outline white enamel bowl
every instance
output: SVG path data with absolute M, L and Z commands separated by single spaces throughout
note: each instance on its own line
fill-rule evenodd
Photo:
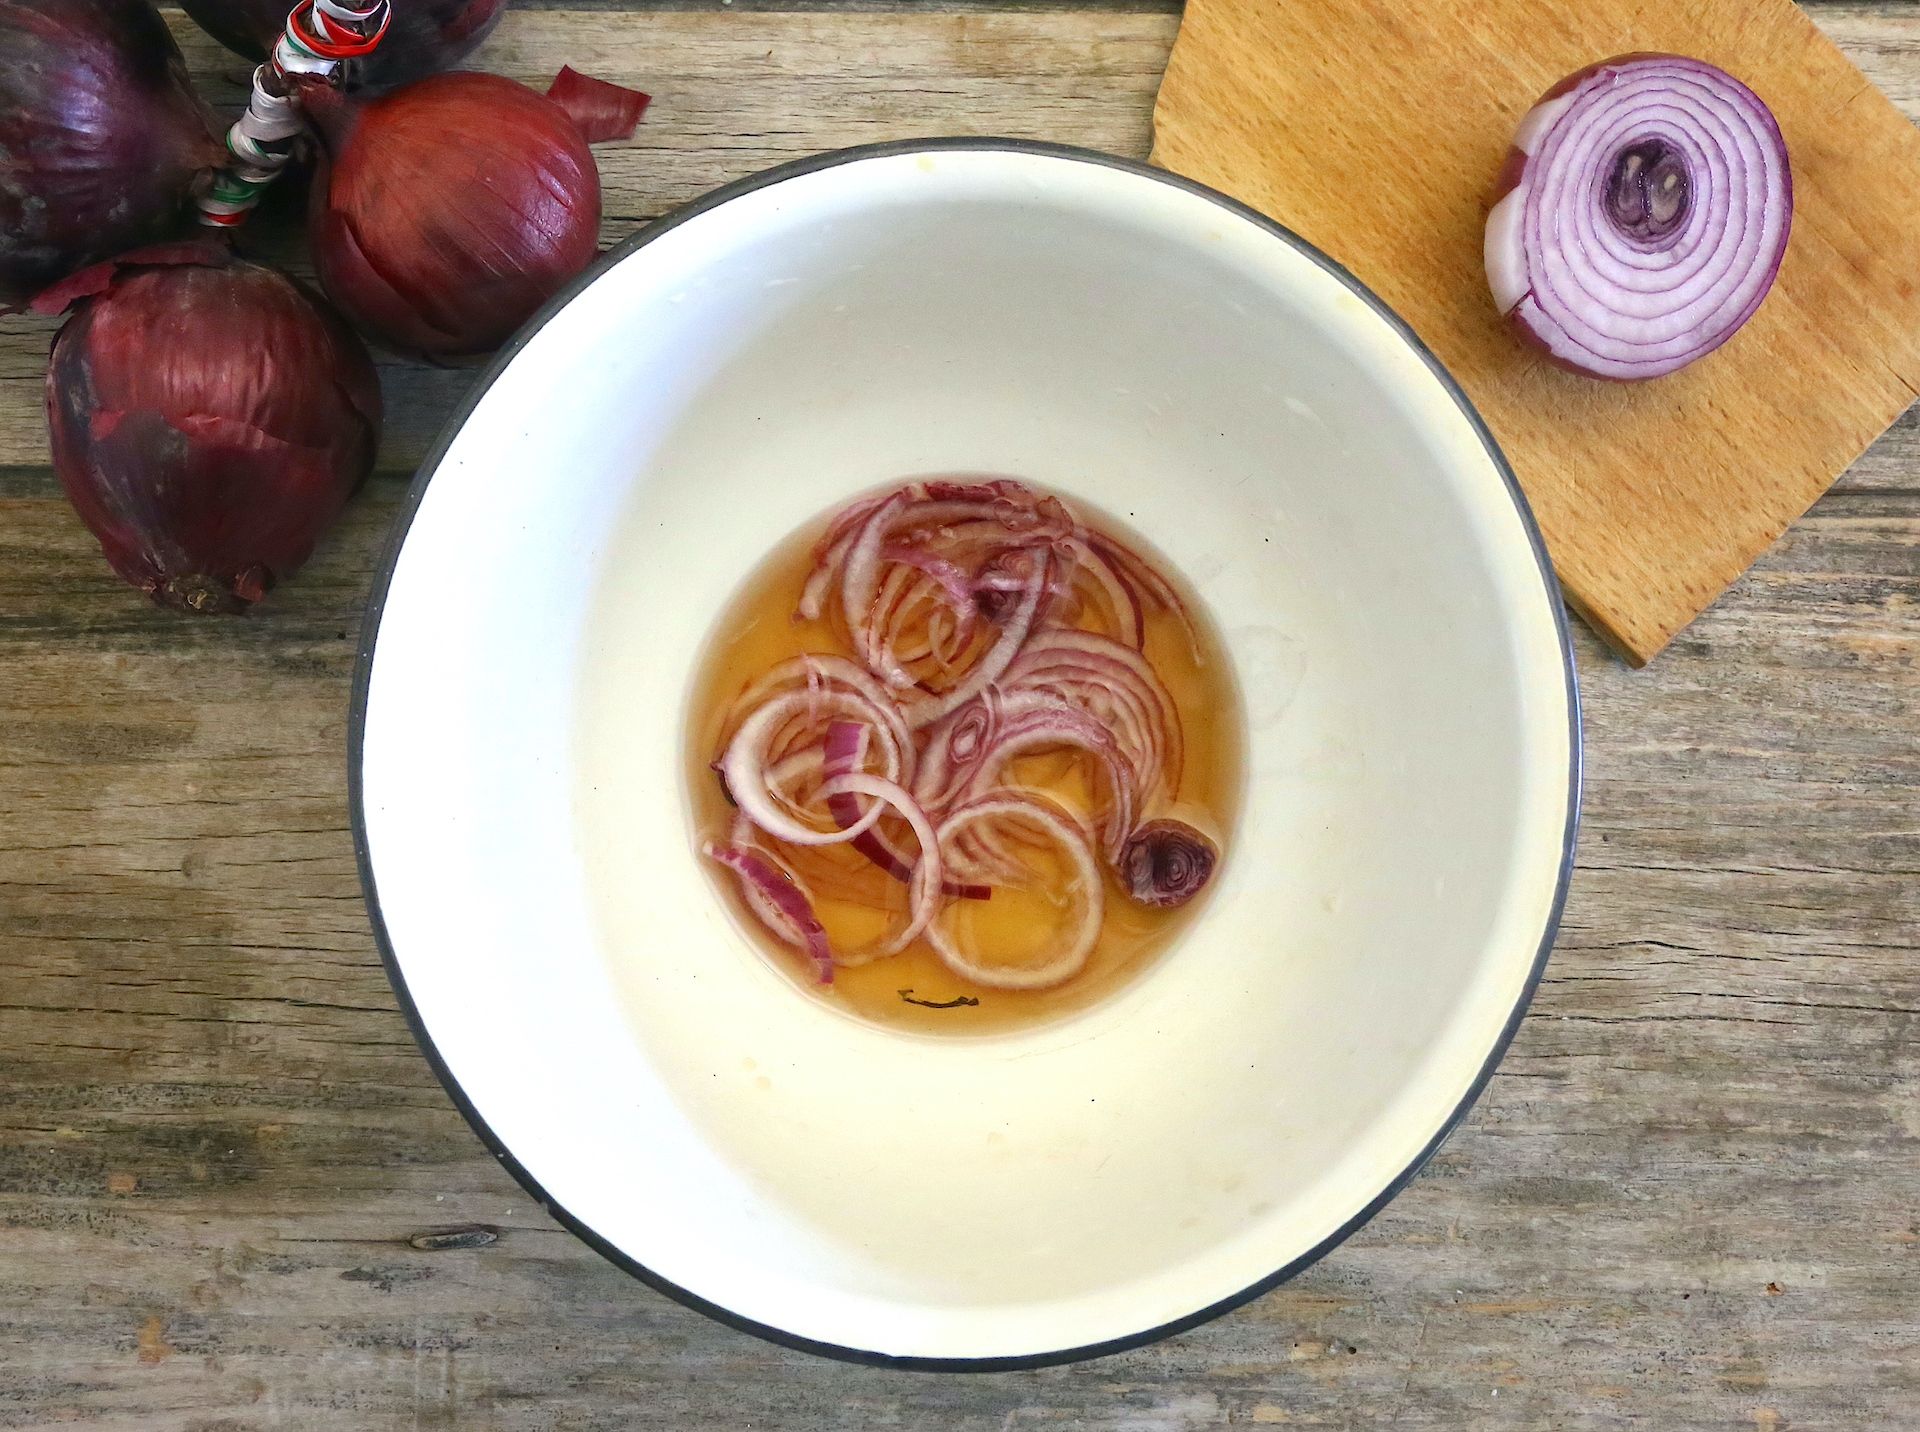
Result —
M 1194 1323 L 1275 1283 L 1338 1242 L 1404 1185 L 1489 1077 L 1537 980 L 1563 895 L 1577 807 L 1578 719 L 1561 605 L 1525 507 L 1488 435 L 1438 366 L 1374 297 L 1306 244 L 1209 192 L 1120 161 L 1029 145 L 959 140 L 830 155 L 736 185 L 636 237 L 519 337 L 420 475 L 368 621 L 353 723 L 354 809 L 367 893 L 397 991 L 442 1079 L 492 1149 L 555 1215 L 640 1277 L 738 1326 L 827 1353 L 949 1367 L 1033 1364 L 1125 1346 Z M 1144 533 L 1196 588 L 1224 634 L 1246 702 L 1249 754 L 1245 812 L 1209 905 L 1173 951 L 1112 1001 L 1051 1029 L 982 1040 L 927 1040 L 862 1026 L 796 993 L 737 929 L 695 861 L 683 775 L 684 702 L 711 623 L 749 568 L 788 532 L 860 490 L 907 476 L 956 472 L 1016 475 L 1085 498 Z

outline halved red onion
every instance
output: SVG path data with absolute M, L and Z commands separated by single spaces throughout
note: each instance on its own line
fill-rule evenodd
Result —
M 938 827 L 937 840 L 950 845 L 971 826 L 990 821 L 1023 821 L 1036 826 L 1068 855 L 1074 876 L 1069 893 L 1078 904 L 1078 919 L 1045 962 L 1034 965 L 995 962 L 988 953 L 966 949 L 935 919 L 925 927 L 928 941 L 945 965 L 959 975 L 989 988 L 1040 989 L 1058 985 L 1078 974 L 1086 963 L 1098 939 L 1104 915 L 1104 885 L 1089 833 L 1059 805 L 1031 793 L 1008 792 L 988 796 L 951 813 Z
M 1792 184 L 1787 146 L 1769 108 L 1743 83 L 1709 63 L 1673 54 L 1629 54 L 1598 62 L 1551 88 L 1521 122 L 1494 194 L 1485 232 L 1485 266 L 1495 302 L 1523 335 L 1564 368 L 1611 380 L 1646 379 L 1670 373 L 1725 343 L 1756 311 L 1780 269 L 1792 225 Z

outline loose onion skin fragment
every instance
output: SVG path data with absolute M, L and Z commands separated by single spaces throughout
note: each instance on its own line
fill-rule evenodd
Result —
M 1757 310 L 1781 268 L 1791 229 L 1793 197 L 1787 146 L 1768 107 L 1738 79 L 1703 61 L 1674 55 L 1638 53 L 1614 57 L 1577 72 L 1550 89 L 1521 121 L 1493 194 L 1485 234 L 1485 266 L 1494 301 L 1522 337 L 1563 368 L 1609 380 L 1649 379 L 1673 372 L 1723 345 Z

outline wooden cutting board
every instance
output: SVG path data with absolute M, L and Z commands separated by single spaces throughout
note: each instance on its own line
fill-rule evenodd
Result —
M 1155 162 L 1248 201 L 1338 258 L 1407 319 L 1463 384 L 1499 439 L 1531 501 L 1571 603 L 1635 664 L 1649 660 L 1827 488 L 1920 391 L 1920 134 L 1789 0 L 1493 0 L 1409 4 L 1404 0 L 1190 0 L 1155 111 Z M 1710 60 L 1742 78 L 1773 107 L 1790 149 L 1796 198 L 1793 234 L 1780 278 L 1756 316 L 1727 346 L 1678 374 L 1641 384 L 1606 384 L 1555 370 L 1510 336 L 1490 301 L 1481 260 L 1485 198 L 1519 118 L 1551 83 L 1594 60 L 1632 50 L 1676 51 Z

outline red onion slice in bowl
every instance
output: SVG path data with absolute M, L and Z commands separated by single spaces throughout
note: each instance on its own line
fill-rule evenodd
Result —
M 828 727 L 823 750 L 823 772 L 830 779 L 858 772 L 865 756 L 870 728 L 857 722 L 837 721 Z M 899 852 L 877 825 L 851 840 L 854 850 L 904 884 L 912 883 L 914 863 Z M 858 797 L 850 791 L 839 791 L 826 797 L 829 811 L 842 829 L 852 827 L 861 817 Z M 986 900 L 992 896 L 990 886 L 944 880 L 941 887 L 943 894 L 969 899 Z
M 1067 702 L 1034 693 L 1022 693 L 1005 702 L 1005 718 L 992 748 L 962 789 L 960 798 L 968 803 L 989 793 L 991 786 L 1005 783 L 1009 763 L 1022 755 L 1041 750 L 1070 750 L 1086 754 L 1103 774 L 1108 803 L 1098 824 L 1103 828 L 1102 843 L 1110 859 L 1117 861 L 1132 830 L 1139 793 L 1135 764 L 1107 726 L 1094 715 Z
M 832 983 L 834 965 L 825 931 L 813 909 L 812 903 L 796 881 L 760 852 L 742 845 L 707 841 L 703 846 L 703 854 L 737 874 L 750 906 L 777 937 L 802 947 L 815 965 L 820 983 Z
M 1075 923 L 1041 963 L 1027 965 L 992 961 L 979 951 L 968 949 L 936 919 L 927 924 L 926 937 L 942 961 L 954 972 L 984 987 L 1003 989 L 1045 989 L 1062 983 L 1077 974 L 1085 965 L 1099 937 L 1104 915 L 1105 887 L 1091 837 L 1078 821 L 1050 800 L 1028 793 L 1003 791 L 963 807 L 943 820 L 937 831 L 938 841 L 946 845 L 975 823 L 994 820 L 1020 820 L 1037 827 L 1066 854 L 1073 870 L 1072 895 L 1079 904 Z
M 966 704 L 1002 675 L 1019 655 L 1033 625 L 1046 587 L 1051 561 L 1045 554 L 1035 554 L 1017 603 L 1006 617 L 999 637 L 961 682 L 950 690 L 910 703 L 905 710 L 906 720 L 911 728 L 922 728 Z
M 1608 59 L 1574 74 L 1549 91 L 1522 120 L 1496 190 L 1485 233 L 1485 268 L 1496 304 L 1524 337 L 1563 367 L 1608 380 L 1647 379 L 1673 372 L 1724 344 L 1756 311 L 1780 270 L 1792 226 L 1792 181 L 1786 144 L 1769 108 L 1741 81 L 1704 61 L 1664 54 L 1630 54 Z
M 885 722 L 876 719 L 864 700 L 851 692 L 821 692 L 796 692 L 773 698 L 757 708 L 742 722 L 719 766 L 728 793 L 744 815 L 769 836 L 797 845 L 824 845 L 853 840 L 873 827 L 884 812 L 884 805 L 875 801 L 849 825 L 815 828 L 789 813 L 770 787 L 768 778 L 775 747 L 785 725 L 798 716 L 813 719 L 826 714 L 868 722 L 870 728 L 885 736 Z M 882 739 L 890 774 L 902 770 L 900 752 Z M 831 795 L 831 781 L 822 787 L 823 794 Z
M 935 827 L 910 793 L 892 781 L 856 772 L 830 778 L 821 789 L 830 800 L 846 795 L 863 795 L 873 798 L 869 813 L 876 816 L 887 806 L 893 807 L 907 822 L 921 848 L 909 884 L 910 907 L 907 920 L 901 929 L 864 950 L 836 952 L 836 962 L 849 965 L 897 954 L 927 931 L 941 905 L 943 886 L 942 862 Z

